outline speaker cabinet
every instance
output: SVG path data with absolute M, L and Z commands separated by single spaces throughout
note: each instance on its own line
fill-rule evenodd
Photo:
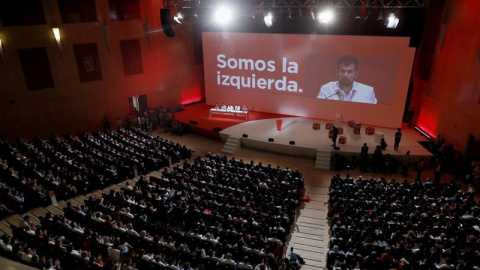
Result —
M 171 26 L 171 19 L 170 10 L 168 9 L 161 9 L 160 12 L 162 28 L 165 35 L 172 38 L 175 36 L 175 32 L 173 30 Z
M 274 142 L 274 139 L 273 138 L 269 138 L 268 141 L 270 142 Z
M 242 134 L 243 139 L 244 138 L 248 138 L 248 134 Z

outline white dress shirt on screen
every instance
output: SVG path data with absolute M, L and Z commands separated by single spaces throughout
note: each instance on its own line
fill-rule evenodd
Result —
M 322 86 L 317 97 L 318 98 L 323 99 L 336 100 L 356 102 L 364 103 L 377 104 L 377 100 L 375 96 L 374 88 L 370 86 L 358 82 L 354 82 L 352 89 L 347 95 L 341 88 L 340 90 L 338 81 L 332 81 Z

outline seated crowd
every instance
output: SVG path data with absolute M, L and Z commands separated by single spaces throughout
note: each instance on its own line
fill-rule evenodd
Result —
M 31 142 L 18 138 L 15 143 L 5 141 L 0 139 L 0 181 L 8 190 L 8 196 L 3 196 L 0 201 L 13 211 L 21 212 L 40 205 L 47 206 L 50 201 L 49 192 L 54 191 L 58 199 L 66 199 L 78 194 L 84 194 L 95 189 L 101 188 L 133 176 L 135 167 L 140 174 L 159 169 L 172 163 L 178 162 L 182 159 L 190 158 L 192 151 L 176 143 L 153 136 L 139 129 L 133 129 L 129 130 L 119 129 L 118 132 L 94 132 L 90 134 L 83 133 L 78 136 L 68 135 L 63 139 L 56 136 L 51 136 L 49 141 L 36 138 Z
M 170 132 L 173 134 L 182 135 L 184 131 L 182 124 L 175 120 L 175 112 L 183 109 L 179 107 L 174 113 L 170 108 L 166 108 L 162 106 L 159 107 L 150 108 L 142 113 L 136 109 L 134 113 L 131 113 L 126 117 L 125 122 L 117 116 L 117 120 L 116 118 L 117 129 L 126 127 L 127 128 L 141 128 L 142 130 L 149 131 L 155 130 L 158 128 L 162 128 L 166 132 Z M 105 130 L 110 130 L 111 124 L 107 117 L 104 123 Z
M 286 237 L 295 218 L 295 213 L 304 193 L 304 184 L 301 174 L 296 170 L 276 168 L 252 162 L 248 163 L 223 156 L 209 154 L 202 158 L 186 161 L 180 166 L 163 170 L 161 179 L 151 176 L 141 176 L 137 183 L 128 180 L 120 192 L 112 191 L 99 197 L 92 195 L 82 204 L 67 203 L 63 217 L 47 214 L 39 226 L 23 225 L 14 229 L 14 238 L 3 241 L 23 247 L 12 249 L 16 256 L 21 258 L 25 252 L 35 259 L 28 264 L 38 267 L 45 265 L 43 257 L 55 259 L 66 269 L 91 267 L 95 268 L 140 269 L 275 269 L 289 261 L 281 260 Z
M 465 193 L 454 180 L 445 184 L 436 184 L 429 179 L 424 182 L 417 180 L 411 182 L 380 179 L 341 177 L 337 174 L 331 180 L 328 216 L 332 232 L 327 260 L 328 269 L 472 269 L 480 265 L 480 209 L 474 198 L 474 193 L 471 188 Z

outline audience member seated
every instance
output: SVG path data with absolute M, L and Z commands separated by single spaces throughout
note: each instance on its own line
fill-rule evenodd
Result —
M 380 148 L 381 150 L 385 150 L 388 145 L 387 144 L 384 138 L 381 138 L 380 144 Z
M 18 229 L 14 229 L 15 244 L 11 251 L 24 262 L 32 265 L 40 262 L 42 255 L 53 262 L 57 255 L 65 269 L 76 267 L 111 267 L 115 265 L 126 269 L 137 267 L 141 269 L 152 266 L 195 268 L 203 264 L 206 269 L 214 269 L 218 266 L 233 269 L 243 261 L 241 269 L 266 268 L 276 269 L 285 241 L 295 217 L 295 212 L 304 194 L 304 183 L 300 171 L 288 168 L 272 167 L 218 155 L 207 154 L 204 158 L 198 157 L 193 160 L 187 160 L 171 169 L 163 169 L 161 178 L 141 176 L 137 182 L 129 181 L 121 191 L 111 191 L 98 197 L 92 195 L 82 204 L 68 202 L 63 212 L 65 216 L 58 216 L 47 213 L 38 227 L 31 224 L 27 214 Z M 121 160 L 116 144 L 125 144 L 126 137 L 120 139 L 127 131 L 115 133 L 109 131 L 76 138 L 70 135 L 67 140 L 53 139 L 59 144 L 73 148 L 72 144 L 117 157 Z M 44 142 L 37 142 L 43 151 L 48 151 L 52 158 L 49 163 L 59 160 L 55 157 L 59 152 Z M 191 155 L 189 150 L 177 145 L 171 145 L 172 149 L 178 149 L 172 157 L 180 160 L 182 154 Z M 81 167 L 85 166 L 72 156 L 64 159 L 72 161 L 61 163 Z M 132 145 L 130 158 L 142 158 L 140 152 Z M 91 158 L 107 163 L 107 159 L 92 154 Z M 77 181 L 83 181 L 84 177 L 80 174 Z M 86 175 L 87 183 L 94 180 Z M 144 133 L 136 133 L 140 139 Z M 136 141 L 139 145 L 146 141 Z M 8 239 L 4 246 L 8 249 Z M 86 156 L 85 151 L 78 155 Z M 208 262 L 213 268 L 206 267 Z
M 338 174 L 331 179 L 328 217 L 332 232 L 331 246 L 326 263 L 329 269 L 336 267 L 370 269 L 470 269 L 480 264 L 480 245 L 478 245 L 480 237 L 480 209 L 474 199 L 474 194 L 472 190 L 464 192 L 454 180 L 442 185 L 427 181 L 423 183 L 418 179 L 413 182 L 367 178 L 354 179 L 349 176 L 342 177 Z

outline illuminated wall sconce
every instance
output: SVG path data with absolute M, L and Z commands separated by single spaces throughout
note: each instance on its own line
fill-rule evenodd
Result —
M 2 40 L 0 36 L 0 60 L 3 62 L 4 61 L 3 50 Z
M 54 35 L 56 41 L 59 49 L 61 52 L 61 42 L 60 29 L 55 27 L 51 29 L 53 30 L 52 31 Z

